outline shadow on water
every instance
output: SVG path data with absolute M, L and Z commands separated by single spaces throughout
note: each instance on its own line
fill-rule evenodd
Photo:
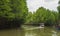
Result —
M 49 28 L 41 29 L 36 29 L 30 30 L 26 30 L 23 28 L 12 28 L 8 29 L 0 30 L 0 36 L 52 36 L 52 32 L 50 32 L 54 29 L 47 27 Z M 60 32 L 58 32 L 58 35 L 60 36 Z M 29 26 L 29 28 L 30 28 L 30 27 Z
M 0 36 L 24 36 L 24 31 L 22 29 L 18 28 L 13 28 L 15 29 L 8 29 L 0 30 Z
M 4 26 L 0 26 L 0 36 L 21 36 L 21 33 L 23 33 L 23 30 L 18 26 L 13 26 L 13 27 L 2 25 Z

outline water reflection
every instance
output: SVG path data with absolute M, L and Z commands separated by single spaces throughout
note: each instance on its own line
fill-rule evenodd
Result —
M 0 30 L 0 36 L 52 36 L 53 34 L 54 33 L 50 31 L 52 31 L 52 29 L 48 28 L 46 28 L 44 32 L 44 29 L 39 29 L 29 30 L 22 29 L 18 28 L 19 29 L 14 29 L 4 30 Z M 57 32 L 57 35 L 60 36 L 60 32 Z
M 25 35 L 26 36 L 37 36 L 37 34 L 32 32 L 33 31 L 28 31 L 30 32 L 26 32 Z
M 32 30 L 25 30 L 25 36 L 40 36 L 40 32 L 44 32 L 43 30 L 41 31 L 39 30 L 41 29 L 36 29 Z
M 53 35 L 52 33 L 52 36 L 57 36 L 57 32 L 56 31 L 52 31 Z

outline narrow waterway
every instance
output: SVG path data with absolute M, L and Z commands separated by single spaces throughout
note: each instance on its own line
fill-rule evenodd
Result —
M 12 29 L 0 30 L 0 36 L 51 36 L 55 33 L 51 32 L 54 31 L 54 30 L 50 28 L 40 29 L 41 28 L 30 30 L 21 29 L 17 28 L 19 29 Z M 60 36 L 60 32 L 57 32 L 57 35 Z

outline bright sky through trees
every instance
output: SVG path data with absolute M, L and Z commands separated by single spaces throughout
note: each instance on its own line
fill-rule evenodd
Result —
M 36 11 L 39 7 L 43 6 L 45 8 L 52 10 L 57 11 L 58 1 L 60 0 L 27 0 L 27 5 L 29 9 L 29 11 L 34 12 L 32 11 Z

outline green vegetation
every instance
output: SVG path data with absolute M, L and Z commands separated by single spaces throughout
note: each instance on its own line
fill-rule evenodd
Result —
M 26 16 L 28 13 L 28 9 L 26 5 L 26 0 L 0 0 L 0 27 L 1 25 L 3 29 L 3 27 L 13 27 L 20 26 L 21 23 L 22 25 L 25 21 Z M 9 26 L 7 26 L 7 25 L 8 25 Z
M 26 20 L 28 20 L 26 22 L 30 23 L 30 22 L 34 24 L 44 23 L 48 25 L 52 25 L 57 24 L 58 18 L 58 12 L 54 11 L 50 11 L 49 9 L 46 9 L 42 7 L 41 6 L 38 10 L 37 8 L 37 11 L 33 13 L 29 12 L 29 13 Z
M 58 18 L 60 22 L 60 1 L 58 2 L 59 6 L 57 7 L 59 14 L 59 18 Z
M 16 29 L 2 30 L 0 30 L 0 35 L 4 36 L 29 36 L 33 34 L 33 36 L 52 36 L 53 32 L 52 34 L 52 31 L 56 31 L 58 36 L 60 36 L 60 32 L 55 30 L 57 29 L 54 27 L 55 28 L 51 27 L 53 28 L 49 27 L 46 27 L 47 26 L 54 26 L 60 23 L 60 2 L 59 0 L 59 4 L 58 2 L 59 6 L 57 8 L 58 11 L 50 10 L 43 7 L 38 8 L 36 11 L 36 12 L 31 13 L 33 12 L 28 12 L 27 3 L 26 5 L 26 0 L 0 0 L 0 29 L 5 28 L 5 29 L 8 28 L 16 28 L 21 26 L 22 25 L 21 29 L 22 27 L 21 31 L 20 28 Z M 33 29 L 34 28 L 38 27 L 36 26 L 32 26 L 35 25 L 41 25 L 38 23 L 44 23 L 45 26 L 43 29 L 40 29 L 40 27 L 36 29 Z M 30 29 L 31 27 L 33 30 L 27 30 L 25 29 Z M 22 24 L 29 24 L 25 26 L 25 25 Z M 3 34 L 4 35 L 2 35 L 2 34 Z M 19 35 L 16 35 L 17 34 Z
M 60 0 L 58 4 L 59 4 L 59 6 L 57 8 L 58 9 L 58 12 L 54 11 L 53 10 L 51 11 L 52 10 L 46 9 L 46 8 L 42 7 L 39 8 L 36 10 L 36 12 L 33 12 L 33 13 L 32 12 L 28 12 L 27 4 L 26 4 L 26 0 L 0 0 L 0 26 L 3 26 L 3 27 L 5 26 L 8 25 L 9 27 L 16 27 L 16 26 L 19 26 L 23 24 L 32 24 L 35 25 L 35 24 L 44 23 L 45 25 L 47 25 L 47 26 L 52 26 L 58 24 L 58 21 L 60 19 Z M 58 12 L 59 12 L 59 13 Z M 59 16 L 59 17 L 58 17 Z M 59 19 L 58 18 L 59 18 Z
M 36 25 L 35 24 L 43 23 L 47 26 L 51 26 L 59 24 L 60 19 L 59 21 L 60 18 L 60 0 L 58 4 L 59 4 L 59 6 L 57 8 L 58 11 L 50 10 L 43 7 L 38 8 L 37 11 L 32 13 L 33 12 L 28 12 L 27 18 L 25 24 L 32 24 Z M 27 22 L 28 23 L 26 23 L 26 22 Z

